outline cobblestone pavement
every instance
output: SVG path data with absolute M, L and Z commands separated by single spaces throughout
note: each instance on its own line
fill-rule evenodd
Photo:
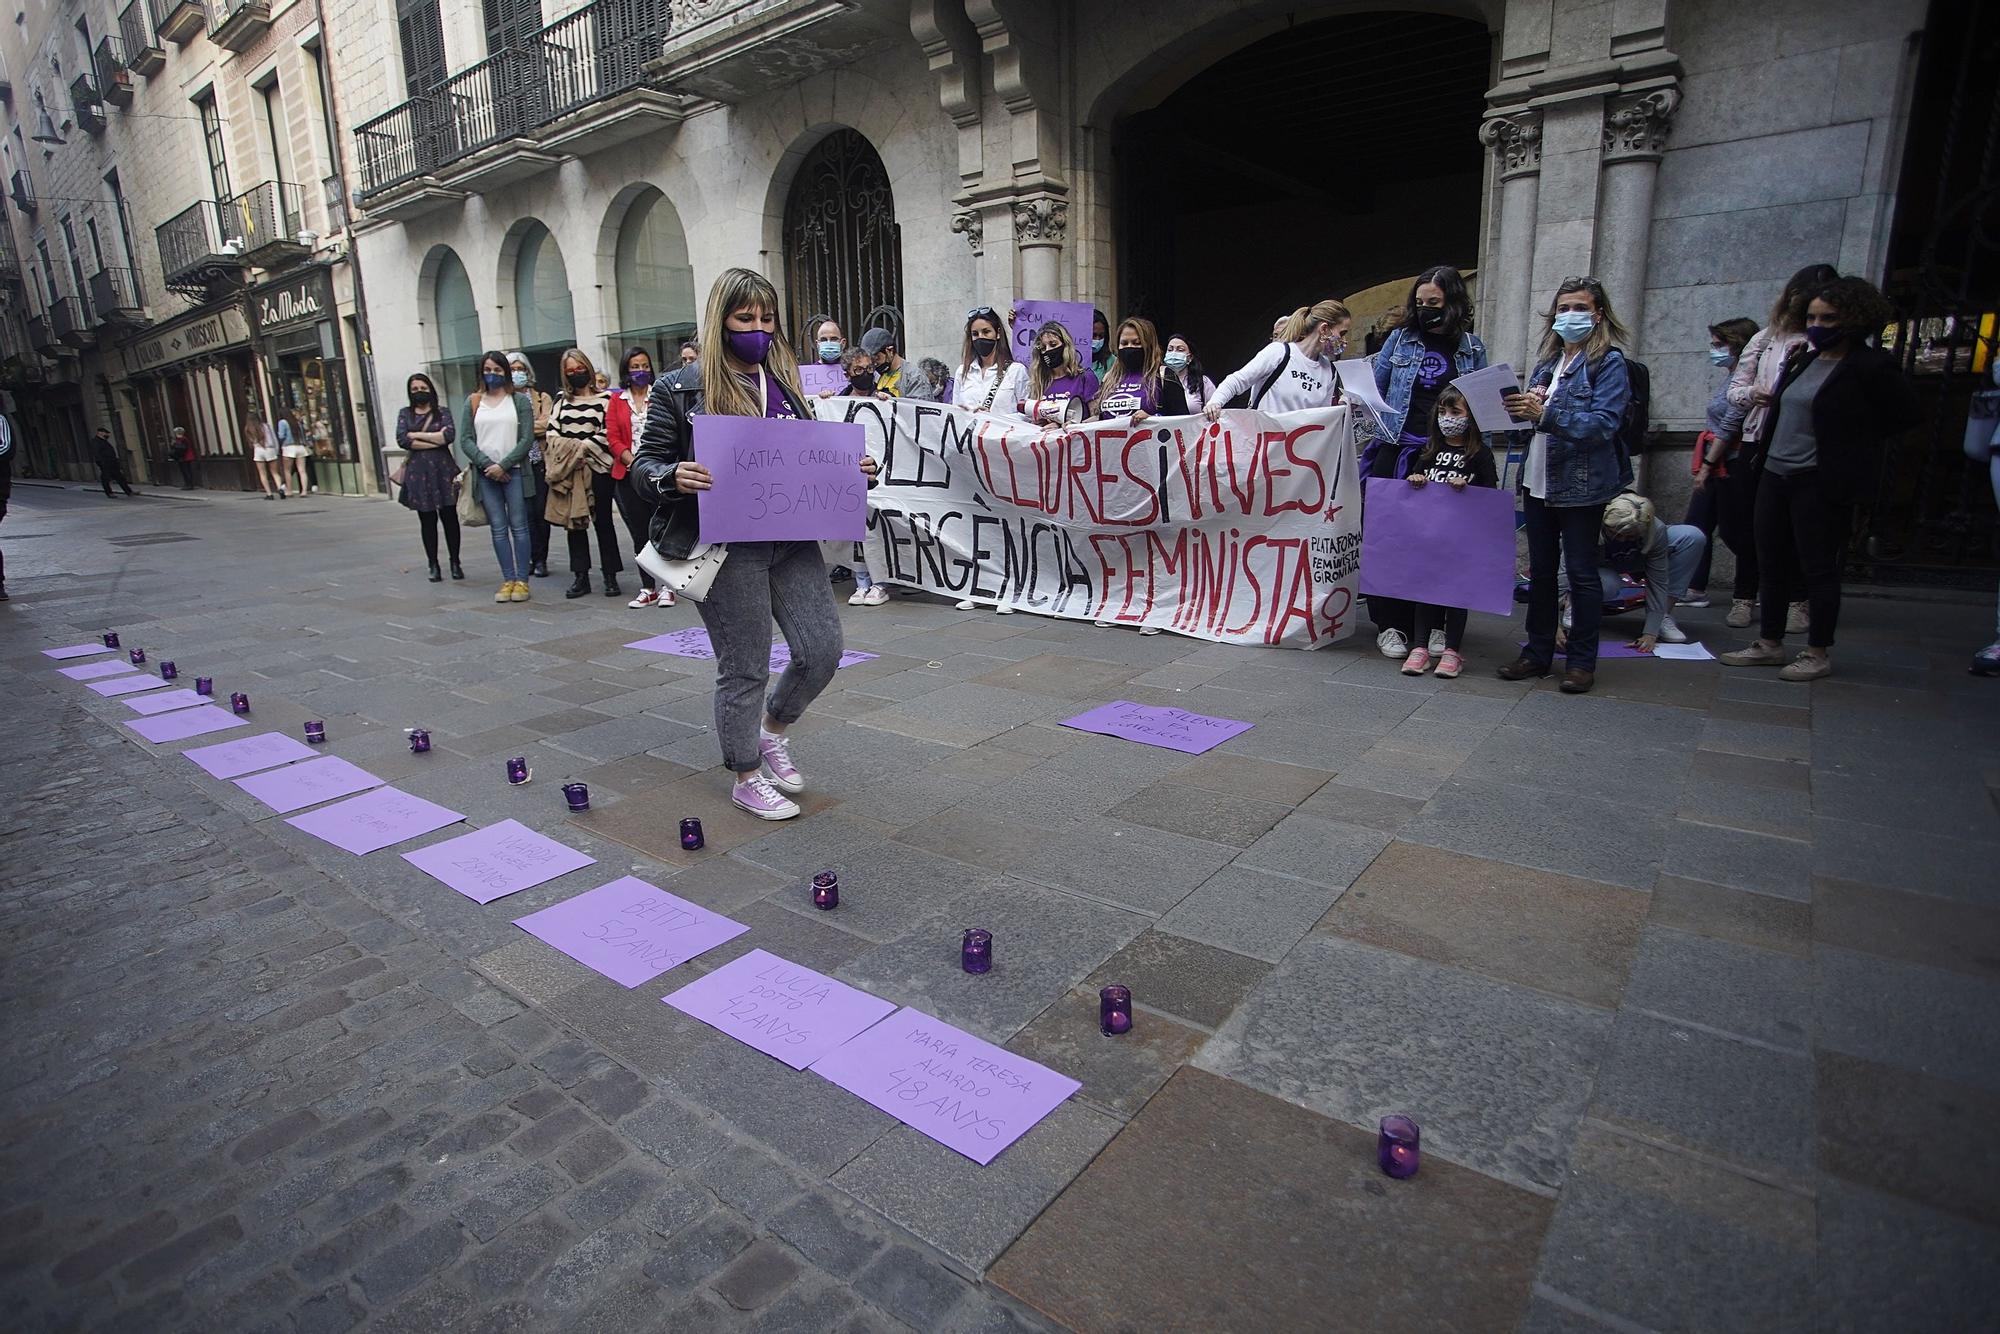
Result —
M 424 583 L 412 515 L 379 502 L 170 495 L 107 502 L 94 492 L 21 484 L 1 533 L 14 597 L 0 621 L 0 1322 L 8 1329 L 349 1330 L 1896 1329 L 1979 1327 L 2000 1284 L 2000 1025 L 2000 690 L 1962 675 L 1992 605 L 1855 599 L 1830 681 L 1805 689 L 1708 665 L 1609 663 L 1585 700 L 1492 680 L 1513 628 L 1477 617 L 1466 679 L 1409 681 L 1360 643 L 1317 654 L 1246 650 L 905 600 L 845 612 L 850 644 L 881 656 L 844 672 L 799 731 L 798 757 L 817 780 L 806 818 L 774 829 L 731 814 L 717 776 L 704 664 L 622 649 L 627 639 L 696 623 L 688 609 L 642 612 L 540 580 L 528 606 L 494 606 L 486 535 L 467 532 L 468 583 Z M 511 816 L 595 857 L 596 865 L 487 906 L 470 903 L 386 851 L 351 857 L 119 725 L 132 711 L 60 677 L 38 650 L 107 629 L 250 696 L 266 728 L 326 718 L 334 752 L 481 825 Z M 921 1008 L 1082 1080 L 1084 1091 L 983 1170 L 809 1074 L 796 1074 L 660 1005 L 659 995 L 756 946 Z M 628 871 L 749 924 L 740 939 L 628 992 L 525 936 L 510 920 Z M 1200 759 L 1065 730 L 1059 719 L 1114 697 L 1257 721 L 1256 728 Z M 1374 1121 L 1391 1110 L 1424 1123 L 1424 1171 L 1392 1183 L 1374 1169 Z M 1128 982 L 1141 1008 L 1129 1040 L 1095 1035 L 1095 987 Z M 998 967 L 974 980 L 952 966 L 958 926 L 993 927 Z M 802 885 L 823 864 L 841 870 L 843 910 L 812 914 Z M 702 816 L 710 847 L 689 856 L 674 839 L 678 815 Z M 554 788 L 584 778 L 597 809 L 572 819 Z M 527 753 L 537 781 L 508 789 L 499 762 Z M 428 725 L 438 749 L 410 756 L 400 728 Z M 1683 618 L 1726 646 L 1718 609 Z

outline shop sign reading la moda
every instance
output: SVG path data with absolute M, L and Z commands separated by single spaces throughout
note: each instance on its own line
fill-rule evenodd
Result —
M 288 277 L 281 282 L 254 289 L 250 295 L 258 333 L 263 334 L 287 327 L 331 318 L 335 305 L 329 273 L 325 268 L 316 268 Z

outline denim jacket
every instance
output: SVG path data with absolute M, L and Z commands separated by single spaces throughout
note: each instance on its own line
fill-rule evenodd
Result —
M 1547 435 L 1547 504 L 1553 506 L 1581 506 L 1605 503 L 1632 484 L 1635 475 L 1630 460 L 1617 440 L 1631 396 L 1630 376 L 1625 357 L 1613 347 L 1597 363 L 1582 362 L 1564 376 L 1555 397 L 1545 406 L 1539 429 Z M 1537 364 L 1530 378 L 1530 387 L 1545 386 L 1553 379 L 1557 358 L 1551 357 Z
M 1415 381 L 1426 353 L 1421 335 L 1400 326 L 1392 331 L 1372 361 L 1376 385 L 1389 410 L 1383 421 L 1393 443 L 1403 432 Z M 1488 353 L 1479 338 L 1469 331 L 1461 334 L 1455 351 L 1452 379 L 1488 365 Z M 1374 455 L 1384 442 L 1372 439 L 1363 449 L 1360 464 L 1362 475 L 1368 475 Z M 1401 460 L 1394 476 L 1407 475 L 1407 460 Z M 1420 424 L 1419 434 L 1428 432 L 1428 423 Z M 1493 448 L 1494 440 L 1488 435 L 1487 445 Z

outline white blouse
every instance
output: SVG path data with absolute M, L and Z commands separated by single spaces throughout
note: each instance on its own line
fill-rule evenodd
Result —
M 996 414 L 1021 416 L 1021 406 L 1030 394 L 1026 367 L 1019 361 L 1004 363 L 996 361 L 993 366 L 961 366 L 955 379 L 953 406 L 974 411 L 983 409 Z

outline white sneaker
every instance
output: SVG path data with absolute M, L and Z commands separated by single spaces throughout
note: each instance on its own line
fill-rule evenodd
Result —
M 1386 657 L 1401 660 L 1409 654 L 1409 646 L 1406 636 L 1398 630 L 1392 628 L 1381 631 L 1377 637 L 1378 650 Z
M 1013 606 L 1002 604 L 995 607 L 996 614 L 1005 615 L 1014 614 L 1016 610 Z
M 1446 651 L 1446 634 L 1442 628 L 1431 631 L 1428 638 L 1427 647 L 1429 654 L 1434 658 L 1440 657 Z
M 651 607 L 659 601 L 659 593 L 654 589 L 642 587 L 641 591 L 627 604 L 629 608 L 637 609 Z
M 1790 634 L 1807 633 L 1810 628 L 1808 604 L 1802 600 L 1789 603 L 1786 620 L 1786 632 Z
M 1106 619 L 1099 619 L 1094 621 L 1095 628 L 1110 628 L 1114 625 L 1113 621 Z
M 320 489 L 317 485 L 312 485 L 309 491 L 313 494 L 318 494 Z
M 885 605 L 889 600 L 887 590 L 879 585 L 872 585 L 867 588 L 858 590 L 848 598 L 849 605 L 870 607 Z
M 1663 615 L 1658 637 L 1661 642 L 1676 644 L 1683 644 L 1689 642 L 1689 638 L 1686 634 L 1676 623 L 1671 615 Z
M 956 603 L 956 609 L 963 611 L 976 610 L 978 605 L 975 601 L 970 599 L 964 599 Z

